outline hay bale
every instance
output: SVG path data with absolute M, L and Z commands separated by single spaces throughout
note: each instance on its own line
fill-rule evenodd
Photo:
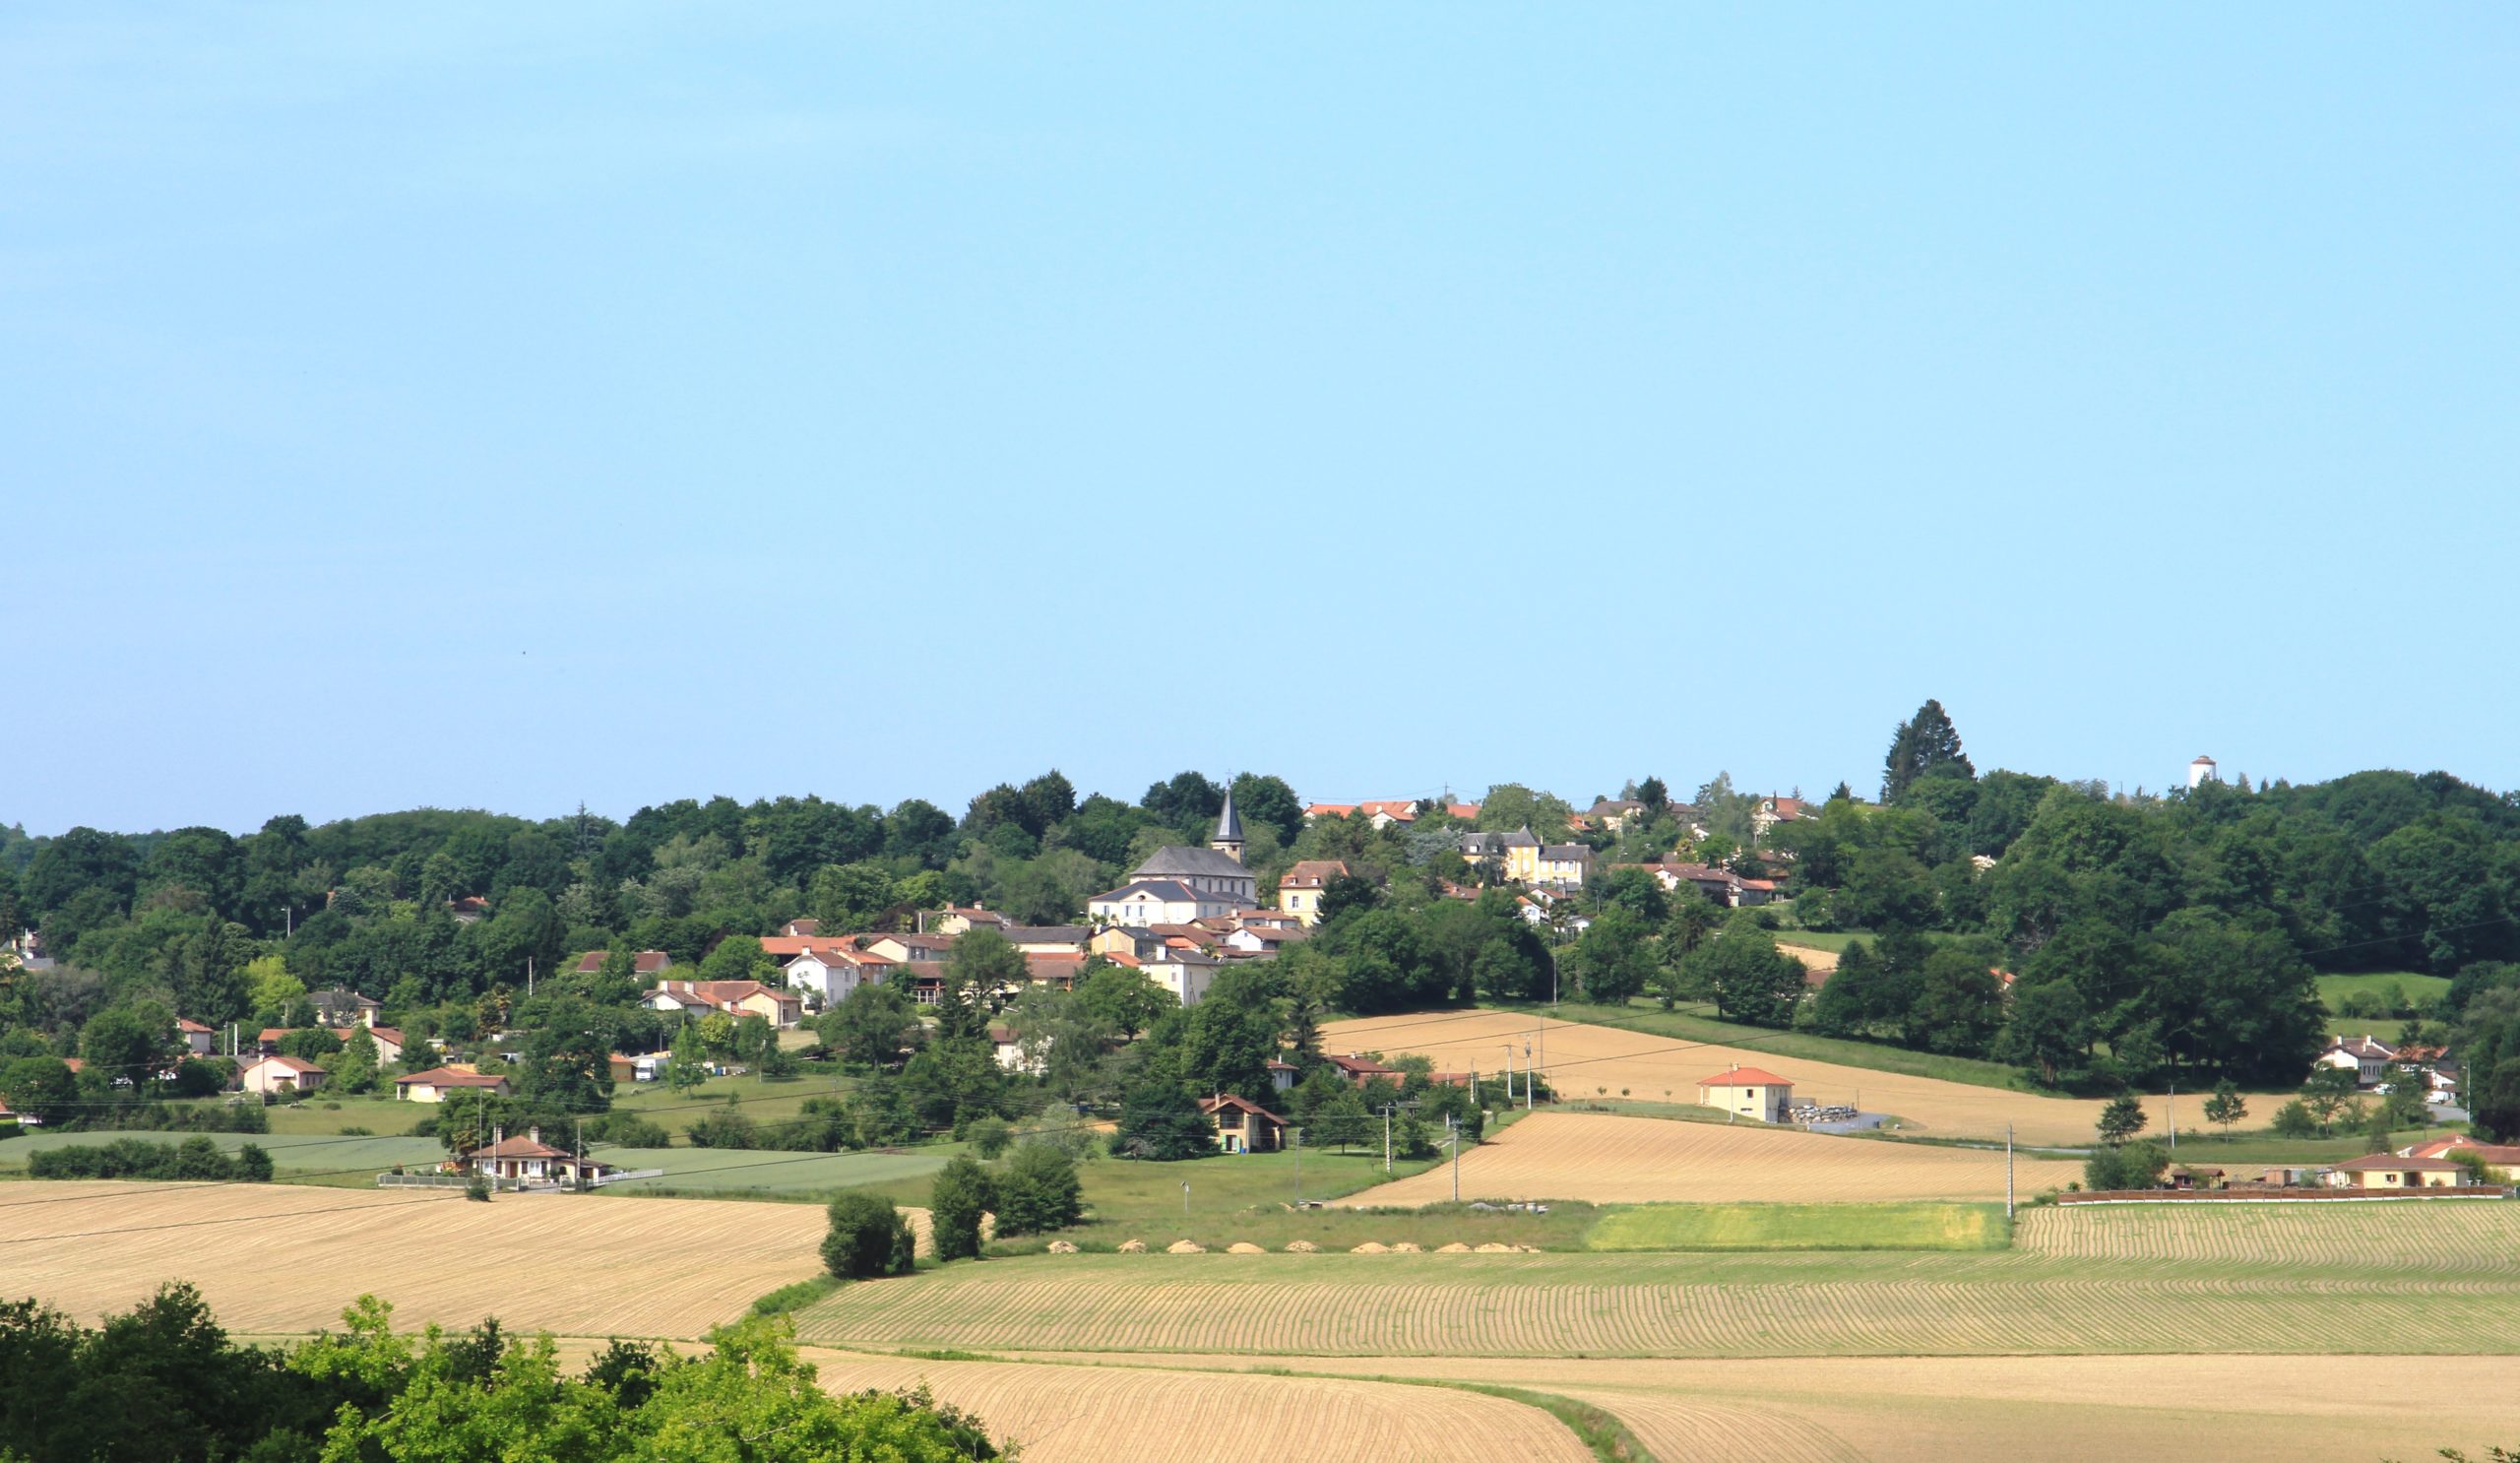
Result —
M 1131 1240 L 1120 1244 L 1117 1248 L 1119 1253 L 1130 1254 L 1142 1254 L 1147 1252 L 1147 1246 L 1143 1240 Z
M 1189 1240 L 1181 1240 L 1167 1246 L 1166 1252 L 1173 1254 L 1197 1254 L 1206 1252 L 1205 1247 Z
M 1228 1252 L 1234 1254 L 1261 1254 L 1267 1252 L 1262 1246 L 1246 1241 L 1235 1241 L 1228 1246 Z
M 1051 1240 L 1046 1247 L 1049 1253 L 1060 1254 L 1073 1254 L 1079 1252 L 1079 1247 L 1072 1242 L 1063 1240 Z
M 1482 1242 L 1476 1246 L 1476 1252 L 1484 1253 L 1507 1253 L 1516 1252 L 1517 1246 L 1509 1243 L 1490 1241 Z
M 1471 1252 L 1471 1246 L 1461 1241 L 1453 1241 L 1437 1247 L 1436 1253 L 1466 1253 Z
M 1352 1248 L 1351 1253 L 1361 1254 L 1382 1254 L 1390 1252 L 1389 1247 L 1375 1241 L 1367 1241 Z
M 1394 1252 L 1415 1254 L 1423 1252 L 1422 1246 L 1414 1241 L 1402 1241 L 1393 1247 Z
M 1285 1246 L 1286 1252 L 1296 1253 L 1317 1253 L 1319 1246 L 1313 1242 L 1308 1240 L 1297 1240 L 1290 1242 Z

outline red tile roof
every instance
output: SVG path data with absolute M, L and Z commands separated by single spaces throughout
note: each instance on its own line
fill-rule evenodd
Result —
M 395 1078 L 395 1085 L 424 1084 L 434 1087 L 487 1087 L 507 1084 L 508 1079 L 502 1074 L 486 1074 L 442 1066 Z
M 1697 1085 L 1701 1088 L 1720 1086 L 1792 1087 L 1792 1080 L 1754 1067 L 1736 1067 L 1700 1079 Z

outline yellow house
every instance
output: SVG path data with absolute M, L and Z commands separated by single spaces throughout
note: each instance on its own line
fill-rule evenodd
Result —
M 1343 860 L 1299 860 L 1280 880 L 1277 896 L 1279 912 L 1296 917 L 1303 925 L 1309 926 L 1318 923 L 1321 896 L 1331 880 L 1347 876 L 1350 871 Z
M 2404 1189 L 2456 1186 L 2464 1182 L 2465 1169 L 2449 1160 L 2433 1158 L 2402 1158 L 2379 1153 L 2337 1165 L 2331 1173 L 2331 1186 L 2375 1189 Z
M 1544 845 L 1532 852 L 1533 876 L 1524 882 L 1577 888 L 1583 886 L 1594 859 L 1594 852 L 1584 844 Z
M 1779 1124 L 1787 1121 L 1792 1103 L 1792 1080 L 1757 1068 L 1734 1067 L 1699 1080 L 1698 1087 L 1700 1105 L 1720 1110 L 1738 1116 Z

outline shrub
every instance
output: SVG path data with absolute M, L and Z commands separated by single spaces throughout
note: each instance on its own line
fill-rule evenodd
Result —
M 954 1157 L 937 1175 L 931 1192 L 931 1226 L 935 1254 L 941 1260 L 975 1257 L 979 1253 L 979 1230 L 982 1213 L 991 1207 L 993 1196 L 988 1175 L 968 1155 Z
M 1214 1126 L 1191 1099 L 1174 1084 L 1160 1082 L 1147 1084 L 1128 1097 L 1111 1143 L 1114 1155 L 1157 1161 L 1172 1161 L 1212 1155 L 1216 1151 Z
M 100 1178 L 135 1178 L 157 1180 L 223 1180 L 270 1181 L 273 1167 L 268 1154 L 257 1145 L 247 1144 L 232 1161 L 209 1137 L 195 1136 L 175 1144 L 127 1137 L 100 1144 L 58 1148 L 31 1155 L 27 1169 L 31 1177 L 52 1179 Z
M 1012 1129 L 1005 1119 L 991 1115 L 977 1118 L 967 1124 L 966 1137 L 982 1160 L 994 1161 L 1006 1152 L 1013 1140 Z
M 1046 1144 L 1029 1143 L 1014 1149 L 997 1176 L 997 1234 L 1005 1236 L 1043 1232 L 1073 1225 L 1082 1216 L 1081 1185 L 1074 1162 L 1063 1152 Z
M 2097 1149 L 2086 1162 L 2085 1184 L 2094 1191 L 2146 1189 L 2157 1186 L 2169 1163 L 2169 1154 L 2161 1144 L 2147 1140 L 2112 1148 Z
M 490 1187 L 486 1179 L 477 1175 L 468 1180 L 465 1191 L 466 1197 L 469 1201 L 489 1202 L 491 1197 Z
M 690 1126 L 687 1135 L 692 1144 L 699 1147 L 729 1149 L 751 1149 L 759 1146 L 758 1125 L 747 1115 L 739 1112 L 727 1110 L 708 1113 Z
M 2290 1138 L 2303 1138 L 2315 1135 L 2319 1129 L 2319 1124 L 2304 1102 L 2297 1098 L 2288 1101 L 2276 1110 L 2271 1120 L 2272 1131 L 2278 1136 Z
M 829 1226 L 821 1250 L 824 1265 L 832 1275 L 846 1279 L 868 1279 L 909 1273 L 914 1266 L 914 1237 L 909 1224 L 889 1199 L 866 1191 L 846 1191 L 827 1208 Z
M 587 1125 L 587 1135 L 592 1140 L 623 1147 L 642 1148 L 662 1148 L 670 1145 L 670 1134 L 662 1125 L 629 1113 L 615 1112 L 606 1113 Z

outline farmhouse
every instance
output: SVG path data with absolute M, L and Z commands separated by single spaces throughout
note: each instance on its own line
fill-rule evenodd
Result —
M 1397 1084 L 1402 1078 L 1402 1073 L 1375 1060 L 1352 1052 L 1345 1055 L 1325 1055 L 1323 1059 L 1355 1087 L 1362 1088 L 1371 1081 L 1380 1078 Z
M 2317 1058 L 2319 1064 L 2356 1071 L 2358 1085 L 2368 1087 L 2385 1080 L 2389 1065 L 2397 1056 L 2392 1049 L 2367 1035 L 2333 1040 Z
M 1223 1094 L 1199 1101 L 1198 1106 L 1217 1127 L 1219 1147 L 1225 1154 L 1275 1152 L 1283 1147 L 1286 1119 L 1236 1095 Z
M 2438 1158 L 2402 1158 L 2385 1154 L 2364 1157 L 2335 1166 L 2329 1177 L 2330 1186 L 2374 1189 L 2404 1189 L 2456 1186 L 2462 1182 L 2465 1171 L 2457 1164 Z
M 186 1019 L 179 1019 L 176 1023 L 177 1035 L 183 1040 L 191 1055 L 203 1057 L 214 1053 L 215 1033 L 212 1027 Z
M 269 1096 L 282 1093 L 311 1092 L 321 1087 L 327 1075 L 321 1067 L 296 1057 L 275 1055 L 262 1058 L 245 1067 L 239 1075 L 243 1091 Z
M 604 1166 L 541 1142 L 538 1128 L 531 1128 L 526 1138 L 503 1137 L 467 1155 L 464 1165 L 472 1172 L 497 1179 L 534 1183 L 563 1183 L 584 1187 L 600 1174 Z
M 801 1021 L 802 1001 L 797 993 L 773 988 L 753 981 L 666 981 L 642 996 L 642 1002 L 658 1010 L 680 1009 L 694 1014 L 718 1010 L 738 1018 L 758 1014 L 779 1030 L 795 1027 Z
M 1296 917 L 1306 927 L 1318 922 L 1322 895 L 1331 881 L 1348 876 L 1350 870 L 1343 860 L 1306 859 L 1297 861 L 1281 879 L 1278 886 L 1277 898 L 1280 911 Z
M 443 1102 L 448 1092 L 467 1088 L 481 1089 L 502 1097 L 509 1095 L 510 1085 L 505 1075 L 480 1073 L 464 1067 L 443 1066 L 395 1078 L 397 1099 L 431 1104 Z
M 1737 1066 L 1702 1079 L 1697 1083 L 1700 1105 L 1722 1110 L 1735 1116 L 1744 1116 L 1771 1123 L 1785 1123 L 1792 1102 L 1793 1083 L 1791 1079 L 1755 1068 Z
M 313 993 L 308 999 L 314 1007 L 318 1025 L 338 1028 L 355 1025 L 375 1026 L 381 1002 L 343 987 L 337 987 Z

